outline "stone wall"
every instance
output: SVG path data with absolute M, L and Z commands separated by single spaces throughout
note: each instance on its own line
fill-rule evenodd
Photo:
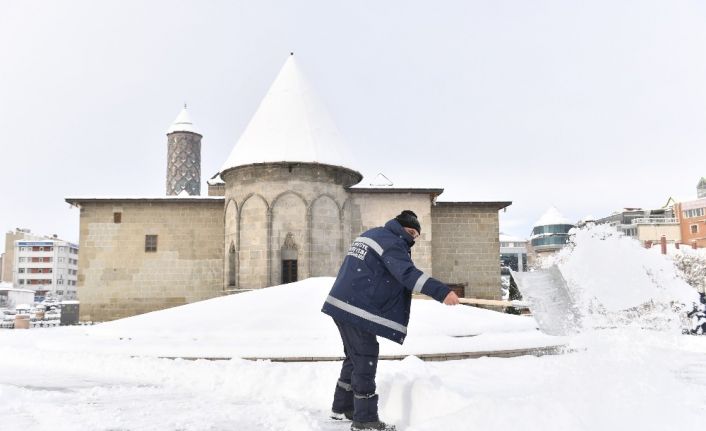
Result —
M 422 231 L 412 250 L 412 258 L 417 268 L 433 276 L 432 253 L 432 240 L 435 235 L 432 220 L 431 195 L 427 192 L 417 193 L 388 191 L 384 192 L 366 191 L 362 189 L 352 190 L 350 203 L 348 203 L 351 218 L 350 229 L 351 238 L 355 238 L 368 229 L 383 225 L 406 209 L 412 210 L 417 214 Z
M 282 266 L 283 252 L 287 235 L 292 234 L 293 245 L 287 258 L 298 260 L 298 275 L 301 280 L 303 268 L 308 268 L 309 257 L 307 245 L 307 203 L 301 195 L 292 192 L 280 195 L 272 205 L 272 225 L 271 246 L 273 263 L 272 268 L 272 284 L 278 284 L 282 283 Z
M 2 263 L 2 269 L 0 272 L 1 276 L 0 281 L 11 283 L 13 282 L 14 250 L 14 241 L 18 239 L 23 239 L 23 237 L 17 234 L 12 232 L 8 232 L 5 236 L 5 250 L 4 257 Z
M 642 242 L 648 241 L 659 242 L 662 236 L 664 235 L 669 243 L 682 241 L 681 229 L 679 224 L 665 224 L 637 224 L 637 239 Z
M 432 207 L 431 212 L 434 236 L 432 241 L 434 277 L 448 284 L 466 284 L 465 296 L 484 299 L 501 299 L 499 253 L 499 227 L 498 208 L 489 205 L 464 203 L 445 203 L 441 202 Z
M 341 204 L 337 203 L 332 197 L 324 195 L 316 199 L 311 205 L 311 253 L 310 276 L 314 277 L 319 276 L 336 275 L 343 259 L 342 228 L 342 217 Z
M 296 248 L 298 280 L 313 276 L 335 276 L 343 256 L 346 216 L 343 207 L 348 197 L 347 187 L 360 181 L 360 174 L 348 169 L 318 164 L 296 163 L 269 163 L 233 168 L 220 174 L 226 184 L 225 196 L 227 202 L 232 202 L 236 211 L 229 211 L 225 221 L 225 229 L 229 236 L 223 248 L 227 249 L 233 243 L 237 257 L 235 268 L 236 289 L 251 289 L 281 284 L 282 248 L 289 232 Z
M 78 290 L 81 320 L 105 321 L 189 303 L 218 296 L 223 292 L 223 275 L 224 201 L 219 199 L 179 202 L 175 200 L 160 200 L 121 201 L 117 200 L 81 201 Z M 157 252 L 145 252 L 145 235 L 157 235 Z M 121 223 L 114 223 L 114 212 L 121 212 Z
M 223 184 L 208 184 L 208 196 L 225 196 L 225 185 Z

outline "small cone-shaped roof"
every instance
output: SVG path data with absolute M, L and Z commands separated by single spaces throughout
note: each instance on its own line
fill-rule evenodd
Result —
M 312 90 L 295 61 L 294 56 L 290 54 L 283 66 L 222 168 L 221 172 L 235 167 L 258 163 L 279 162 L 294 162 L 317 163 L 343 167 L 353 170 L 350 166 L 350 155 L 347 146 L 324 106 Z
M 382 173 L 378 173 L 377 175 L 370 184 L 372 186 L 388 187 L 392 187 L 394 184 L 389 178 Z
M 187 106 L 185 104 L 184 106 L 172 125 L 168 128 L 167 134 L 178 132 L 189 132 L 199 134 L 196 130 L 193 123 L 187 110 Z

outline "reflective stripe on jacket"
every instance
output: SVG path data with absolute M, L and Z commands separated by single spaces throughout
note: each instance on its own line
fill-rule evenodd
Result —
M 446 285 L 431 277 L 415 267 L 411 259 L 411 247 L 414 243 L 412 238 L 394 218 L 384 225 L 367 231 L 353 241 L 345 258 L 332 288 L 321 310 L 336 319 L 396 342 L 402 344 L 406 336 L 409 319 L 412 293 L 422 293 L 442 302 L 450 291 Z

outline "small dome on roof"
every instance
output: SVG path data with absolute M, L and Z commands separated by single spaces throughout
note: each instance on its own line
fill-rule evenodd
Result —
M 546 211 L 534 225 L 534 227 L 542 226 L 555 225 L 573 225 L 573 223 L 559 212 L 557 208 L 552 206 Z

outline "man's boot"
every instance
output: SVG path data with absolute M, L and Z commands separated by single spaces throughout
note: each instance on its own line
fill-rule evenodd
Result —
M 394 425 L 390 425 L 380 421 L 370 422 L 359 422 L 353 421 L 351 426 L 351 430 L 364 431 L 396 431 L 396 427 Z
M 337 420 L 341 420 L 345 419 L 349 420 L 353 420 L 354 398 L 352 388 L 350 384 L 339 380 L 336 386 L 332 408 L 331 418 Z
M 351 430 L 355 430 L 396 431 L 396 427 L 380 421 L 378 417 L 378 394 L 360 395 L 356 394 L 354 398 L 354 412 L 353 421 L 351 425 Z

